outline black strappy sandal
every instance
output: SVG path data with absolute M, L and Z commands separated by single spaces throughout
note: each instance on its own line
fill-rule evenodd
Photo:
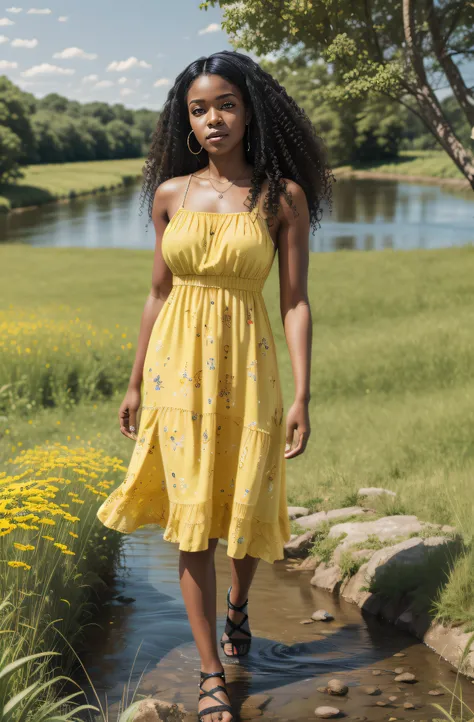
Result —
M 204 697 L 208 696 L 220 703 L 218 705 L 207 707 L 200 711 L 198 711 L 198 716 L 199 722 L 203 722 L 203 718 L 207 715 L 219 712 L 228 712 L 233 715 L 231 705 L 224 703 L 216 697 L 214 693 L 218 691 L 223 691 L 229 698 L 225 685 L 225 672 L 218 672 L 206 673 L 201 670 L 200 677 L 201 677 L 199 685 L 200 688 L 199 703 Z M 202 689 L 202 683 L 207 679 L 213 677 L 219 677 L 224 681 L 224 685 L 218 685 L 207 691 Z
M 230 592 L 233 587 L 229 587 L 227 594 L 227 604 L 230 609 L 243 613 L 244 617 L 237 623 L 230 619 L 229 615 L 227 613 L 225 633 L 229 639 L 225 640 L 221 639 L 220 642 L 222 649 L 227 657 L 239 657 L 246 656 L 250 650 L 251 642 L 251 633 L 248 631 L 241 628 L 244 623 L 249 619 L 248 614 L 244 611 L 248 604 L 248 598 L 242 606 L 237 606 L 231 603 L 230 598 Z M 235 646 L 237 650 L 237 654 L 227 654 L 224 649 L 227 644 Z M 232 636 L 237 630 L 248 636 L 250 639 L 237 638 L 231 639 Z M 226 631 L 230 625 L 230 631 Z

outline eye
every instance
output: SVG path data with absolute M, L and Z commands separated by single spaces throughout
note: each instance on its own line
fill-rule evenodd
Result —
M 230 101 L 226 101 L 223 105 L 222 107 L 229 106 L 230 104 L 230 107 L 234 107 L 235 104 Z

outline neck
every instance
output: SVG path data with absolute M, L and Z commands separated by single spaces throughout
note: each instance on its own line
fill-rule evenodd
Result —
M 223 156 L 209 156 L 209 164 L 208 169 L 210 176 L 218 180 L 233 180 L 252 176 L 252 167 L 246 162 L 243 146 L 244 145 L 240 144 Z

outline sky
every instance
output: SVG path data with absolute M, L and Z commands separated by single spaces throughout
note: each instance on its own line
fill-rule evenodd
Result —
M 218 6 L 207 11 L 199 10 L 199 0 L 46 0 L 44 5 L 8 5 L 0 8 L 0 75 L 4 74 L 22 89 L 39 98 L 53 92 L 81 102 L 102 101 L 109 103 L 122 103 L 126 108 L 160 110 L 177 75 L 193 60 L 224 49 L 233 49 L 221 27 L 222 12 Z M 463 71 L 466 81 L 474 84 L 474 60 Z M 446 87 L 437 93 L 440 99 L 452 92 Z
M 232 48 L 221 28 L 222 11 L 217 7 L 207 11 L 199 10 L 199 0 L 47 0 L 43 4 L 7 5 L 0 8 L 0 72 L 21 88 L 39 98 L 53 92 L 81 102 L 102 101 L 109 103 L 121 103 L 129 108 L 161 109 L 176 76 L 191 62 L 201 56 Z

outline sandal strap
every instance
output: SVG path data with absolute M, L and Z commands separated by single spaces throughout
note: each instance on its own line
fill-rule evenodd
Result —
M 251 633 L 245 629 L 241 629 L 241 626 L 247 621 L 248 617 L 246 614 L 245 617 L 240 622 L 236 623 L 231 619 L 227 616 L 226 624 L 226 628 L 225 632 L 229 638 L 237 631 L 243 633 L 249 637 L 251 637 Z M 231 627 L 230 631 L 227 631 L 227 625 Z
M 198 712 L 198 717 L 201 722 L 206 715 L 218 712 L 228 712 L 232 713 L 232 708 L 230 705 L 222 703 L 222 704 L 206 708 Z
M 230 586 L 227 593 L 227 601 L 228 607 L 234 611 L 238 611 L 243 612 L 243 609 L 247 606 L 248 602 L 248 597 L 247 599 L 242 605 L 238 606 L 231 603 L 230 598 L 230 592 L 232 588 L 232 586 Z
M 225 683 L 225 672 L 223 671 L 214 672 L 208 673 L 201 671 L 200 673 L 201 681 L 198 686 L 204 681 L 209 678 L 215 677 L 219 677 L 223 679 Z
M 214 693 L 219 691 L 222 692 L 228 696 L 225 685 L 218 685 L 208 690 L 203 690 L 201 686 L 206 679 L 217 677 L 222 678 L 225 684 L 225 672 L 216 672 L 206 673 L 202 671 L 200 672 L 201 680 L 199 684 L 201 688 L 199 698 L 199 702 L 205 697 L 210 697 L 220 704 L 212 706 L 199 711 L 198 713 L 198 717 L 201 722 L 206 715 L 218 712 L 228 712 L 232 713 L 232 706 L 217 698 Z

